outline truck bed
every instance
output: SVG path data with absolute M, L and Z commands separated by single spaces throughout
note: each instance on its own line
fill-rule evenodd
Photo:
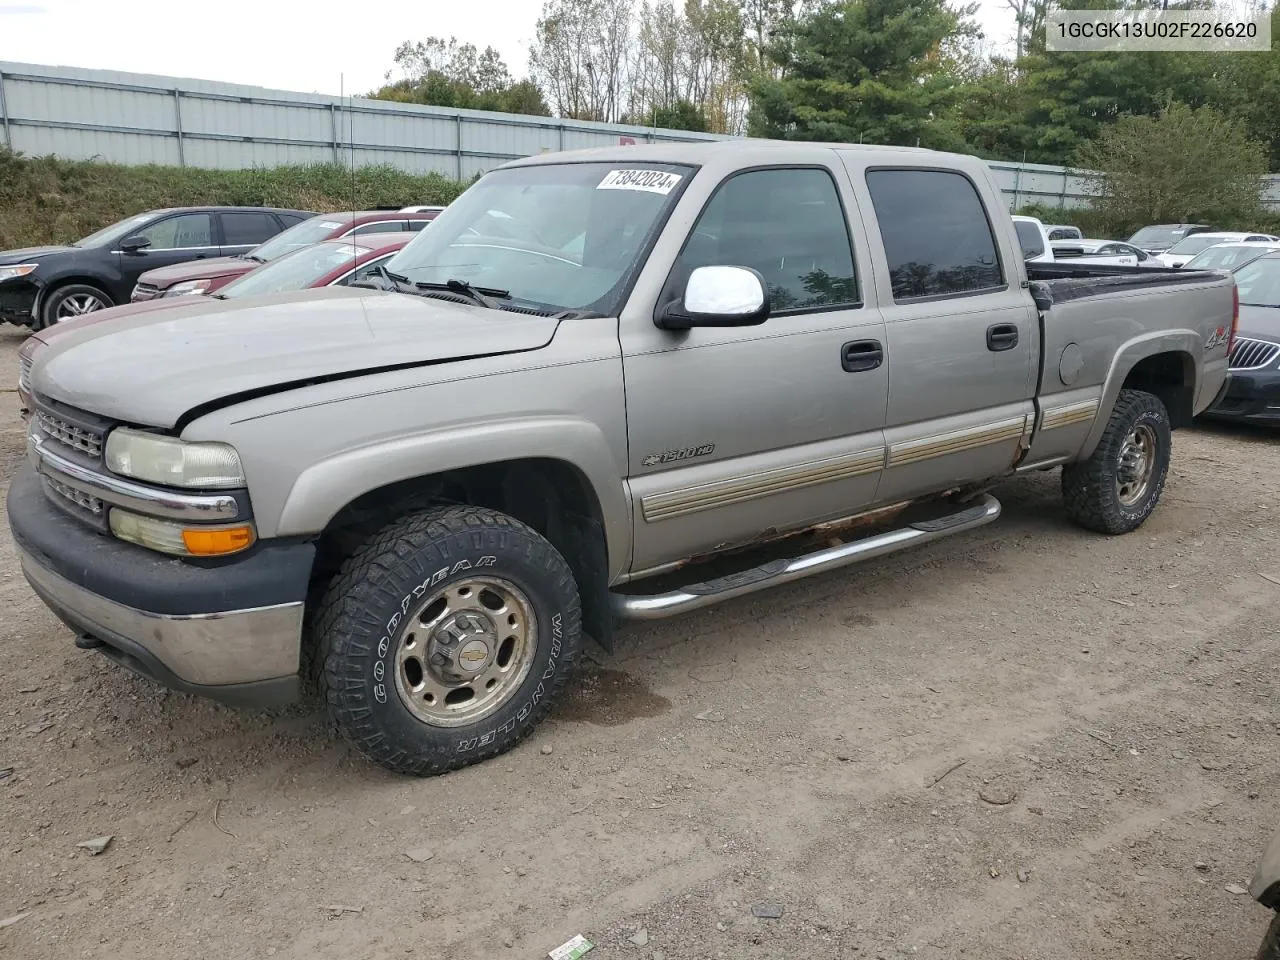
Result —
M 1038 303 L 1047 295 L 1049 303 L 1060 303 L 1100 294 L 1142 289 L 1220 282 L 1227 274 L 1222 271 L 1178 269 L 1096 264 L 1074 264 L 1067 262 L 1028 262 L 1025 267 Z

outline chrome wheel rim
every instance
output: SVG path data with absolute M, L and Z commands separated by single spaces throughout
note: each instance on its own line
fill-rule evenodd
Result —
M 504 579 L 475 577 L 452 583 L 434 592 L 407 617 L 397 637 L 395 672 L 396 690 L 403 704 L 418 719 L 433 726 L 453 727 L 475 722 L 497 711 L 521 685 L 528 674 L 536 651 L 537 624 L 531 603 L 521 589 Z
M 59 321 L 72 318 L 103 309 L 107 306 L 102 298 L 96 295 L 87 293 L 73 295 L 65 298 L 59 303 L 56 313 L 56 319 Z
M 1118 501 L 1125 506 L 1134 506 L 1144 498 L 1150 488 L 1156 461 L 1157 438 L 1154 430 L 1147 424 L 1137 424 L 1126 436 L 1121 447 L 1116 475 L 1116 486 Z

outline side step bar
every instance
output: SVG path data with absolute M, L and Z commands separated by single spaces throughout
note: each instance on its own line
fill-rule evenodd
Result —
M 775 560 L 741 572 L 686 586 L 670 592 L 653 595 L 610 593 L 614 616 L 626 620 L 652 620 L 685 613 L 740 596 L 898 551 L 909 546 L 925 543 L 991 523 L 999 517 L 1002 507 L 994 497 L 986 495 L 976 503 L 949 515 L 917 522 L 901 528 L 790 559 Z

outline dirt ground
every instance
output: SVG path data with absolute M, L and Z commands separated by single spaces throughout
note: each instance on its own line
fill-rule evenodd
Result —
M 591 959 L 692 960 L 755 958 L 1246 958 L 1268 920 L 1262 908 L 1226 887 L 1246 881 L 1280 816 L 1280 715 L 1276 712 L 1276 617 L 1280 580 L 1280 436 L 1215 428 L 1179 433 L 1164 502 L 1139 533 L 1108 540 L 1066 525 L 1055 474 L 1011 481 L 995 492 L 1007 509 L 999 523 L 936 545 L 623 634 L 617 654 L 586 664 L 577 692 L 517 751 L 462 772 L 422 782 L 384 774 L 331 735 L 313 707 L 265 717 L 166 692 L 74 645 L 22 580 L 6 530 L 0 532 L 0 771 L 0 913 L 0 954 L 26 960 L 85 957 L 156 958 L 538 958 L 579 932 L 598 945 Z M 13 393 L 19 332 L 0 336 L 0 475 L 7 484 L 25 441 Z M 99 857 L 75 846 L 101 834 L 115 838 Z M 403 852 L 425 845 L 432 859 L 412 863 Z M 781 906 L 781 918 L 752 916 L 764 904 Z

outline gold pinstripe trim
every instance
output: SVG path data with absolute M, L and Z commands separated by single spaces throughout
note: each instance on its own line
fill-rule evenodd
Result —
M 881 447 L 805 463 L 792 467 L 777 468 L 749 476 L 705 483 L 649 495 L 641 499 L 641 508 L 645 521 L 656 522 L 710 509 L 724 507 L 820 484 L 878 472 L 884 467 L 885 449 Z
M 888 463 L 889 467 L 911 464 L 938 457 L 1011 440 L 1019 440 L 1025 435 L 1028 415 L 1022 415 L 1005 420 L 928 437 L 900 442 L 890 447 Z
M 1044 410 L 1041 430 L 1051 430 L 1089 421 L 1095 417 L 1100 405 L 1100 399 L 1095 398 Z

